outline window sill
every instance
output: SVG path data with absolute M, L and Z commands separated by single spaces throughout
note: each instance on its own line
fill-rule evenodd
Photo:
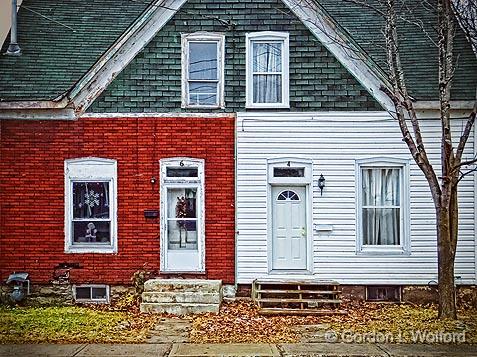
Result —
M 286 103 L 278 103 L 258 104 L 250 104 L 250 103 L 246 105 L 246 109 L 289 109 L 290 107 L 290 105 Z
M 357 251 L 357 255 L 406 255 L 406 256 L 410 255 L 410 251 L 400 246 L 398 247 L 387 246 L 383 246 L 381 247 L 363 247 Z
M 183 109 L 225 109 L 225 106 L 223 105 L 201 106 L 203 105 L 184 105 L 180 107 Z
M 65 249 L 65 253 L 77 254 L 88 253 L 109 254 L 116 254 L 118 250 L 114 247 L 91 247 L 93 246 L 84 247 L 70 246 Z

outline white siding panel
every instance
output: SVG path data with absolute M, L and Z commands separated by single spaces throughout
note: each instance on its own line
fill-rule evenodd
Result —
M 237 123 L 237 283 L 249 283 L 254 279 L 269 276 L 267 233 L 269 216 L 267 212 L 267 159 L 283 157 L 294 157 L 313 160 L 312 215 L 313 223 L 331 225 L 332 232 L 313 232 L 313 277 L 336 280 L 344 284 L 425 284 L 437 278 L 437 259 L 434 209 L 427 182 L 419 169 L 412 160 L 406 145 L 402 141 L 397 122 L 388 118 L 386 113 L 289 113 L 265 114 L 238 113 Z M 372 157 L 389 157 L 410 160 L 410 255 L 356 254 L 356 196 L 355 160 Z M 469 174 L 459 186 L 460 232 L 456 261 L 456 275 L 461 277 L 459 282 L 469 284 L 476 283 L 475 203 L 477 178 Z M 440 142 L 440 123 L 436 120 L 424 120 L 421 126 L 431 161 L 439 173 Z M 320 173 L 326 177 L 326 186 L 321 197 L 317 184 Z M 465 156 L 469 159 L 473 154 L 474 136 L 469 139 Z M 453 124 L 455 139 L 461 133 L 462 124 L 454 119 Z M 298 278 L 306 278 L 310 275 L 292 275 Z

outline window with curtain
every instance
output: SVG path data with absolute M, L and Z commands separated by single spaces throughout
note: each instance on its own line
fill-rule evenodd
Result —
M 266 32 L 259 33 L 247 34 L 247 92 L 246 94 L 248 107 L 287 107 L 289 102 L 288 93 L 288 33 Z
M 183 35 L 182 42 L 183 52 L 183 107 L 218 107 L 223 105 L 223 77 L 222 73 L 223 65 L 223 35 L 202 33 L 197 34 Z
M 363 167 L 361 170 L 361 182 L 362 186 L 361 201 L 361 213 L 362 235 L 363 245 L 379 245 L 377 246 L 397 245 L 401 245 L 401 229 L 400 225 L 402 212 L 401 205 L 401 169 L 392 167 L 386 168 L 369 168 Z
M 98 158 L 78 158 L 65 161 L 65 251 L 73 253 L 113 253 L 117 251 L 117 160 Z

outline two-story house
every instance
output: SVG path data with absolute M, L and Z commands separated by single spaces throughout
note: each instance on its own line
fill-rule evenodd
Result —
M 354 4 L 328 0 L 223 0 L 196 0 L 80 1 L 24 0 L 18 16 L 18 40 L 22 55 L 0 57 L 0 269 L 2 280 L 14 271 L 29 271 L 33 283 L 45 284 L 53 280 L 57 268 L 69 267 L 70 281 L 76 284 L 127 285 L 131 274 L 145 264 L 165 277 L 179 276 L 222 280 L 226 284 L 250 285 L 255 278 L 331 279 L 345 285 L 425 285 L 437 279 L 436 239 L 434 211 L 426 180 L 412 160 L 392 114 L 393 104 L 380 87 L 388 85 L 380 18 Z M 439 160 L 439 135 L 436 50 L 426 34 L 406 21 L 404 69 L 417 106 L 433 163 Z M 460 235 L 456 263 L 459 284 L 476 284 L 476 185 L 476 174 L 467 176 L 460 184 Z M 453 91 L 456 136 L 473 99 L 477 80 L 477 60 L 462 33 L 456 35 L 456 48 L 459 58 Z M 477 144 L 474 130 L 465 155 L 475 155 Z M 430 20 L 432 16 L 416 8 L 414 15 Z

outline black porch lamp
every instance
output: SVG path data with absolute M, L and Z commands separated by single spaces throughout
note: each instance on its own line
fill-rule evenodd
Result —
M 325 179 L 323 175 L 321 174 L 318 180 L 318 187 L 321 191 L 321 194 L 319 195 L 322 195 L 324 187 L 325 187 Z

